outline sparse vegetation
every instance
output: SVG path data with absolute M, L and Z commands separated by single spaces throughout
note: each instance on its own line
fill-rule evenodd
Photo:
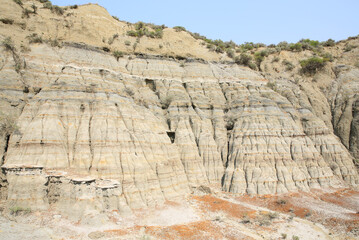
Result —
M 299 237 L 294 235 L 292 236 L 292 240 L 299 240 Z
M 8 24 L 12 25 L 14 22 L 14 20 L 7 18 L 0 18 L 0 22 L 5 23 L 3 24 Z
M 286 239 L 287 238 L 287 234 L 283 233 L 282 232 L 281 237 L 282 239 Z
M 325 52 L 327 53 L 322 53 L 321 56 L 321 58 L 322 56 L 324 61 L 328 61 L 333 62 L 334 58 L 333 58 L 332 54 Z
M 37 34 L 38 33 L 34 33 L 30 35 L 29 35 L 26 37 L 29 41 L 29 43 L 43 43 L 43 41 L 42 37 Z
M 6 51 L 10 51 L 14 52 L 15 50 L 15 46 L 13 40 L 12 41 L 11 37 L 6 37 L 2 42 L 2 44 L 1 44 L 5 49 Z
M 277 62 L 281 61 L 280 60 L 280 58 L 278 57 L 274 57 L 272 61 L 272 63 Z
M 226 54 L 227 52 L 227 56 L 233 59 L 235 58 L 235 54 L 233 50 L 231 49 L 227 49 Z
M 52 3 L 47 1 L 43 3 L 43 7 L 47 9 L 50 9 L 51 11 L 52 7 Z
M 13 215 L 17 215 L 21 213 L 27 214 L 31 212 L 31 209 L 29 208 L 25 208 L 17 206 L 12 207 L 10 209 L 10 213 Z
M 52 5 L 52 3 L 48 1 L 47 1 L 43 3 L 43 7 L 47 9 L 50 9 L 52 12 L 57 14 L 58 15 L 63 15 L 65 10 L 62 8 L 56 5 Z
M 316 72 L 324 67 L 326 62 L 323 58 L 317 57 L 313 56 L 315 57 L 313 57 L 303 60 L 300 61 L 300 64 L 302 68 L 302 72 L 305 73 L 312 74 L 316 73 Z
M 252 69 L 256 69 L 256 65 L 252 62 L 253 57 L 247 54 L 243 53 L 238 57 L 238 55 L 235 59 L 235 63 L 247 66 L 251 68 Z
M 115 20 L 120 21 L 118 17 L 114 16 L 112 16 Z
M 357 46 L 352 45 L 350 44 L 346 44 L 345 49 L 344 47 L 344 52 L 348 52 L 357 47 Z
M 114 56 L 118 62 L 119 58 L 120 58 L 124 56 L 124 53 L 120 51 L 117 51 L 117 50 L 113 52 L 113 56 Z
M 119 34 L 115 33 L 117 34 L 113 34 L 113 36 L 108 39 L 108 44 L 110 44 L 111 45 L 114 41 L 116 39 L 119 37 Z
M 131 42 L 127 40 L 124 42 L 126 46 L 130 46 L 131 44 Z
M 262 50 L 258 52 L 257 51 L 254 55 L 255 57 L 255 61 L 259 69 L 260 69 L 260 65 L 261 63 L 264 59 L 266 57 L 269 55 L 267 50 Z
M 180 26 L 176 26 L 172 28 L 175 29 L 176 32 L 186 31 L 186 29 L 184 27 Z
M 323 46 L 335 46 L 336 42 L 332 39 L 328 39 L 327 41 L 323 42 Z
M 289 61 L 285 59 L 285 60 L 282 61 L 282 63 L 286 68 L 287 71 L 289 71 L 293 70 L 295 66 Z
M 52 40 L 53 39 L 49 39 L 48 42 L 48 44 L 49 42 L 51 46 L 54 47 L 61 47 L 61 43 L 56 39 Z
M 32 11 L 26 8 L 24 8 L 22 12 L 22 18 L 29 18 L 31 13 L 32 13 Z
M 266 85 L 269 89 L 270 88 L 275 91 L 277 90 L 277 86 L 276 82 L 272 82 L 268 81 Z
M 21 0 L 13 0 L 15 3 L 21 6 L 23 6 L 23 4 Z
M 275 202 L 279 205 L 283 205 L 287 204 L 287 201 L 283 199 L 280 199 Z
M 127 31 L 127 35 L 132 37 L 136 37 L 140 38 L 144 36 L 146 36 L 152 38 L 162 38 L 163 36 L 163 30 L 165 27 L 164 25 L 158 26 L 159 25 L 150 24 L 146 24 L 142 22 L 137 22 L 135 25 L 135 31 L 133 30 Z M 146 26 L 148 26 L 154 30 L 155 31 L 150 31 L 148 27 Z
M 64 9 L 56 5 L 53 5 L 51 9 L 51 11 L 57 14 L 58 15 L 63 15 L 64 13 Z

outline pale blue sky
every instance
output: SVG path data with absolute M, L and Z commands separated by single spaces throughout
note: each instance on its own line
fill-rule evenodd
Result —
M 182 26 L 193 32 L 197 32 L 211 39 L 221 39 L 225 41 L 232 40 L 239 44 L 246 42 L 261 42 L 266 44 L 277 43 L 281 41 L 296 42 L 303 38 L 323 41 L 328 39 L 341 40 L 351 36 L 359 35 L 359 0 L 304 0 L 300 1 L 290 0 L 224 0 L 220 1 L 188 0 L 174 1 L 166 0 L 128 0 L 124 1 L 106 0 L 52 0 L 52 3 L 61 6 L 90 3 L 97 3 L 107 9 L 111 15 L 115 15 L 121 20 L 132 22 L 142 21 L 160 25 L 164 24 L 169 27 Z

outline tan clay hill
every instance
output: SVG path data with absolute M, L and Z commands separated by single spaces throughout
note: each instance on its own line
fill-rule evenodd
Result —
M 49 6 L 47 1 L 24 1 L 0 0 L 0 39 L 2 43 L 0 59 L 0 88 L 1 134 L 0 154 L 2 171 L 0 186 L 3 214 L 13 220 L 18 213 L 33 212 L 17 231 L 18 235 L 12 235 L 5 219 L 0 218 L 0 226 L 5 238 L 21 239 L 38 234 L 43 239 L 79 238 L 124 239 L 137 239 L 144 236 L 155 239 L 279 239 L 284 230 L 280 222 L 271 229 L 259 230 L 243 221 L 245 215 L 253 225 L 258 217 L 271 211 L 285 212 L 275 217 L 286 222 L 286 212 L 295 213 L 288 231 L 305 239 L 346 239 L 359 235 L 359 195 L 356 191 L 359 184 L 358 169 L 355 164 L 359 159 L 359 47 L 359 38 L 355 37 L 313 50 L 294 51 L 280 49 L 266 54 L 254 67 L 257 71 L 240 64 L 239 50 L 230 58 L 229 53 L 208 49 L 206 40 L 194 38 L 189 32 L 166 28 L 158 30 L 162 36 L 128 37 L 128 31 L 136 31 L 136 25 L 116 20 L 101 6 L 90 4 L 63 9 Z M 334 203 L 343 218 L 356 224 L 336 233 L 329 232 L 332 226 L 318 227 L 310 223 L 325 219 L 318 209 L 310 209 L 318 219 L 302 220 L 303 212 L 294 208 L 278 208 L 260 201 L 263 195 L 286 198 L 284 205 L 297 197 L 296 204 L 307 199 L 303 206 L 320 206 L 319 199 L 329 210 Z M 27 228 L 38 231 L 28 224 L 38 221 L 40 214 L 42 221 L 58 226 L 65 220 L 99 226 L 112 221 L 123 228 L 119 230 L 113 227 L 76 231 L 65 226 L 51 232 L 33 232 L 29 235 L 18 233 Z M 310 74 L 305 73 L 299 61 L 326 53 L 331 59 Z M 352 200 L 349 204 L 330 201 L 339 195 Z M 259 59 L 255 51 L 268 51 L 267 47 L 262 46 L 246 53 Z M 226 228 L 234 228 L 238 231 L 229 236 Z M 157 26 L 147 25 L 148 30 L 156 33 Z M 133 221 L 133 225 L 127 225 L 120 221 Z M 219 212 L 224 216 L 221 221 L 217 220 Z M 341 228 L 345 223 L 341 222 L 334 227 Z M 149 213 L 159 216 L 154 221 Z M 307 236 L 300 228 L 308 229 Z M 211 205 L 218 202 L 220 208 Z M 152 212 L 159 208 L 164 212 Z

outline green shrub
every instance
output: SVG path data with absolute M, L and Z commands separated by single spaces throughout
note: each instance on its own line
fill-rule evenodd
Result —
M 172 28 L 175 29 L 176 32 L 186 31 L 186 29 L 184 27 L 180 26 L 176 26 Z
M 251 56 L 247 54 L 244 53 L 240 54 L 240 56 L 235 58 L 235 62 L 238 64 L 239 64 L 243 65 L 248 66 L 249 64 L 252 60 L 252 56 Z
M 153 31 L 151 31 L 147 28 L 145 23 L 141 22 L 137 22 L 135 25 L 135 27 L 136 31 L 130 30 L 131 31 L 127 31 L 127 35 L 132 37 L 136 37 L 141 38 L 142 36 L 146 36 L 152 38 L 162 38 L 163 36 L 163 30 L 165 27 L 164 25 L 158 26 L 159 25 L 149 24 L 149 26 L 155 30 Z
M 196 40 L 201 39 L 205 41 L 206 39 L 207 41 L 207 38 L 203 36 L 198 33 L 190 33 L 192 37 L 196 39 Z
M 274 57 L 272 61 L 272 63 L 275 62 L 279 62 L 280 60 L 280 58 L 278 57 Z
M 213 44 L 207 44 L 207 48 L 211 51 L 215 51 L 216 50 L 216 46 Z
M 325 52 L 327 53 L 322 53 L 321 56 L 321 58 L 322 56 L 324 61 L 328 61 L 333 62 L 334 58 L 333 58 L 332 54 Z
M 299 237 L 294 235 L 292 236 L 292 240 L 299 240 Z
M 13 207 L 10 208 L 10 213 L 13 215 L 19 215 L 17 214 L 23 213 L 27 214 L 31 212 L 31 209 L 29 208 L 25 208 L 17 206 Z
M 327 41 L 323 42 L 323 46 L 335 46 L 336 42 L 332 39 L 328 39 Z
M 323 58 L 317 57 L 313 57 L 303 60 L 300 61 L 300 64 L 302 68 L 302 72 L 305 73 L 313 74 L 324 67 L 326 62 Z
M 294 44 L 290 44 L 289 47 L 291 51 L 295 51 L 299 52 L 303 50 L 302 45 L 301 43 L 296 43 Z
M 255 61 L 258 67 L 259 67 L 262 61 L 263 61 L 266 56 L 268 56 L 268 52 L 267 50 L 263 50 L 258 52 L 257 51 L 254 55 L 255 57 Z
M 249 49 L 249 51 L 253 49 L 254 47 L 254 46 L 253 42 L 245 42 L 244 44 L 240 45 L 240 48 L 244 51 L 248 51 Z
M 235 54 L 233 50 L 231 49 L 227 49 L 226 52 L 228 57 L 232 58 L 232 60 L 235 56 Z
M 115 20 L 120 21 L 118 17 L 114 16 L 112 16 Z
M 117 51 L 117 50 L 113 52 L 113 56 L 114 56 L 118 62 L 119 58 L 120 58 L 124 56 L 124 53 L 120 51 Z
M 357 46 L 352 45 L 348 44 L 347 44 L 344 49 L 344 52 L 348 52 L 357 47 Z
M 126 46 L 130 46 L 131 44 L 131 42 L 127 40 L 124 42 Z
M 252 58 L 251 56 L 244 53 L 242 53 L 238 58 L 238 55 L 235 59 L 235 63 L 247 66 L 254 70 L 257 68 L 255 64 L 252 62 Z
M 78 7 L 78 5 L 74 5 L 70 6 L 70 9 L 77 9 Z
M 320 43 L 319 41 L 307 39 L 302 39 L 298 42 L 301 43 L 304 45 L 308 46 L 308 45 L 314 48 L 315 48 L 319 47 Z
M 10 24 L 11 26 L 14 22 L 14 20 L 6 18 L 0 18 L 0 21 L 5 24 Z
M 288 42 L 284 41 L 283 41 L 279 43 L 278 42 L 277 48 L 278 46 L 280 50 L 289 50 L 289 46 Z
M 136 31 L 130 30 L 131 31 L 127 31 L 127 35 L 133 37 L 138 37 L 138 33 Z
M 56 13 L 58 15 L 63 15 L 64 13 L 64 9 L 56 5 L 53 5 L 51 11 L 52 9 L 52 12 Z

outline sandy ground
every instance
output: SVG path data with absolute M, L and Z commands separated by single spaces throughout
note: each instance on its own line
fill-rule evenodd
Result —
M 272 196 L 260 196 L 254 197 L 244 196 L 236 197 L 221 192 L 211 195 L 192 195 L 180 203 L 168 202 L 161 208 L 136 210 L 130 215 L 122 216 L 117 212 L 108 213 L 108 221 L 103 221 L 101 216 L 94 216 L 94 219 L 84 219 L 78 222 L 74 222 L 52 211 L 42 212 L 22 213 L 17 216 L 9 215 L 0 217 L 0 239 L 130 239 L 293 239 L 296 235 L 300 239 L 359 239 L 359 192 L 345 189 L 333 191 L 315 191 L 308 193 L 294 193 Z

